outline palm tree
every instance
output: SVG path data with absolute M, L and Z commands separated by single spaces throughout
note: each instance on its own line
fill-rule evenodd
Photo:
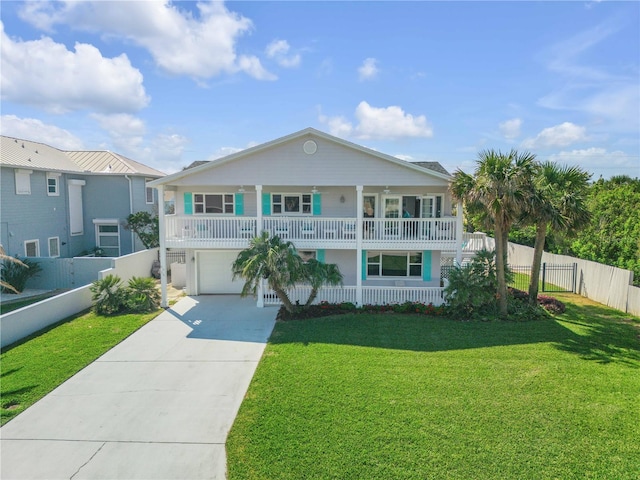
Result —
M 7 261 L 26 268 L 29 268 L 25 263 L 14 257 L 7 255 L 2 245 L 0 245 L 0 262 L 4 262 Z M 17 294 L 20 293 L 17 289 L 10 284 L 5 281 L 0 279 L 0 287 L 5 289 L 10 290 Z
M 268 232 L 262 232 L 260 236 L 251 240 L 248 248 L 240 252 L 232 266 L 233 278 L 243 278 L 245 282 L 240 296 L 255 295 L 262 280 L 266 280 L 269 287 L 273 290 L 288 312 L 293 313 L 294 307 L 287 293 L 287 289 L 293 287 L 297 282 L 304 281 L 305 276 L 303 263 L 294 246 L 291 242 L 282 240 L 277 236 L 270 237 Z
M 327 285 L 333 286 L 342 285 L 343 277 L 337 265 L 320 262 L 314 259 L 310 259 L 305 265 L 305 274 L 309 283 L 312 288 L 308 299 L 305 305 L 306 308 L 311 305 L 316 298 L 319 290 L 322 286 Z
M 591 174 L 578 167 L 560 166 L 547 160 L 539 166 L 534 183 L 534 187 L 528 210 L 525 214 L 535 226 L 536 233 L 529 289 L 529 303 L 533 305 L 537 304 L 538 286 L 541 262 L 548 229 L 564 231 L 569 234 L 589 224 L 591 216 L 587 206 L 587 189 Z
M 465 201 L 468 207 L 473 210 L 484 209 L 493 224 L 496 241 L 497 298 L 500 316 L 507 316 L 507 288 L 506 281 L 508 236 L 510 228 L 525 208 L 530 195 L 532 178 L 536 163 L 534 154 L 526 152 L 520 153 L 513 149 L 507 154 L 493 150 L 484 150 L 479 153 L 474 175 L 470 175 L 459 170 L 455 172 L 450 191 L 455 199 Z

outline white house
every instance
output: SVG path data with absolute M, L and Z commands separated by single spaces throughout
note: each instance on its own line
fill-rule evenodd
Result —
M 189 295 L 239 293 L 244 282 L 232 279 L 231 266 L 239 251 L 248 246 L 249 239 L 265 230 L 293 242 L 302 255 L 338 265 L 344 276 L 344 286 L 323 289 L 316 301 L 349 301 L 359 305 L 418 301 L 437 304 L 442 303 L 441 264 L 462 261 L 463 227 L 461 205 L 453 205 L 448 189 L 451 177 L 438 163 L 411 163 L 346 141 L 311 128 L 290 135 L 156 180 L 148 184 L 159 189 L 159 197 L 174 205 L 171 210 L 161 209 L 160 230 L 163 302 L 166 307 L 166 249 L 186 249 L 186 290 Z M 257 306 L 278 302 L 273 293 L 263 288 L 257 299 Z M 305 286 L 291 292 L 293 298 L 306 298 Z

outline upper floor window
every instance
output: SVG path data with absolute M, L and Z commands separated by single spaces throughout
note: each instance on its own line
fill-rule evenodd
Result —
M 28 240 L 24 242 L 25 257 L 40 257 L 39 240 L 37 239 L 33 240 Z
M 154 179 L 149 178 L 145 178 L 145 194 L 146 204 L 153 204 L 154 202 L 154 188 L 148 186 L 148 183 Z
M 273 214 L 311 214 L 312 210 L 312 194 L 272 194 L 272 210 Z
M 234 206 L 234 194 L 193 194 L 193 201 L 194 213 L 199 214 L 229 214 L 233 215 L 235 213 Z
M 32 173 L 32 170 L 17 169 L 15 172 L 15 186 L 17 195 L 31 195 L 31 190 L 30 177 Z
M 47 196 L 59 196 L 59 182 L 60 174 L 48 172 L 46 176 L 47 186 Z

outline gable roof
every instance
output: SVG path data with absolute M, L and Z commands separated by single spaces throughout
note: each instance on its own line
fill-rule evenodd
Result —
M 151 177 L 162 177 L 164 173 L 123 156 L 107 151 L 63 151 L 51 146 L 42 143 L 5 136 L 1 136 L 0 165 L 20 168 L 55 171 L 74 173 L 97 173 L 123 175 L 127 174 L 136 175 L 143 175 Z
M 167 184 L 185 177 L 197 174 L 216 167 L 254 154 L 311 134 L 323 139 L 366 154 L 371 155 L 391 163 L 423 173 L 428 173 L 433 176 L 447 181 L 451 179 L 450 175 L 445 169 L 440 166 L 440 170 L 426 167 L 418 164 L 405 161 L 397 158 L 348 141 L 331 135 L 313 128 L 309 127 L 300 131 L 294 133 L 238 152 L 212 161 L 198 161 L 193 163 L 183 170 L 156 180 L 150 183 L 151 186 L 155 186 Z M 438 163 L 436 162 L 425 162 L 428 163 Z
M 450 176 L 450 173 L 438 162 L 410 162 L 416 165 L 418 165 L 424 168 L 425 168 L 439 172 Z

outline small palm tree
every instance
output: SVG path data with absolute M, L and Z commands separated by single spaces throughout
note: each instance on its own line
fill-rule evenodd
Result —
M 465 201 L 468 208 L 477 211 L 484 210 L 493 224 L 496 240 L 496 264 L 498 309 L 501 316 L 507 316 L 507 286 L 506 282 L 508 234 L 511 227 L 525 209 L 530 196 L 532 179 L 536 164 L 535 155 L 527 152 L 522 153 L 512 150 L 507 154 L 493 150 L 484 150 L 479 153 L 476 169 L 473 176 L 456 170 L 450 190 L 454 198 Z
M 333 286 L 342 285 L 343 277 L 337 265 L 333 264 L 328 264 L 312 259 L 305 264 L 305 274 L 309 283 L 312 288 L 308 299 L 304 307 L 310 306 L 316 298 L 320 288 L 325 285 Z
M 525 217 L 535 225 L 536 233 L 529 289 L 529 302 L 533 305 L 537 304 L 539 275 L 542 257 L 548 228 L 557 231 L 562 231 L 570 234 L 589 224 L 591 216 L 587 206 L 587 189 L 591 174 L 578 167 L 560 166 L 547 160 L 539 166 L 535 179 L 534 188 Z
M 255 295 L 262 280 L 266 280 L 268 285 L 276 294 L 288 312 L 293 313 L 294 307 L 287 293 L 287 289 L 292 287 L 298 282 L 304 281 L 306 277 L 303 262 L 292 243 L 288 241 L 284 241 L 277 236 L 270 237 L 266 231 L 259 236 L 251 240 L 248 248 L 240 252 L 232 265 L 233 279 L 240 278 L 246 280 L 240 295 L 245 296 L 250 294 Z
M 0 262 L 7 262 L 27 268 L 29 268 L 28 266 L 17 258 L 7 255 L 2 245 L 0 245 Z M 0 287 L 4 289 L 10 290 L 17 294 L 20 293 L 16 288 L 4 280 L 0 279 Z

